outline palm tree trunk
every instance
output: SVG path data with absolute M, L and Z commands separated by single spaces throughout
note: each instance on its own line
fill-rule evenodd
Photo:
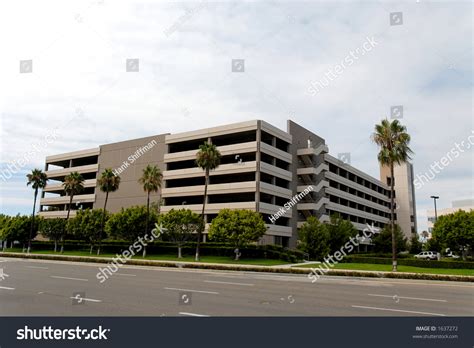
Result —
M 391 181 L 391 186 L 390 184 L 391 192 L 391 225 L 392 245 L 392 272 L 397 272 L 397 250 L 395 233 L 394 204 L 394 166 L 393 162 L 390 163 Z
M 150 191 L 148 191 L 147 194 L 147 207 L 146 220 L 145 237 L 148 233 L 149 225 L 149 213 L 150 195 Z M 143 253 L 142 257 L 145 258 L 146 254 L 146 245 L 144 245 L 143 252 Z
M 30 253 L 31 247 L 31 241 L 33 232 L 35 215 L 36 200 L 37 200 L 38 189 L 35 189 L 34 196 L 34 201 L 32 217 L 28 242 L 28 246 L 27 253 Z
M 207 195 L 209 176 L 209 170 L 210 169 L 206 168 L 205 175 L 205 187 L 203 201 L 202 212 L 201 217 L 202 215 L 202 224 L 201 228 L 198 229 L 198 234 L 197 239 L 196 250 L 195 261 L 200 261 L 200 244 L 202 236 L 202 233 L 205 228 L 205 214 L 204 216 L 205 211 L 205 207 L 207 199 Z
M 103 213 L 101 224 L 101 227 L 98 238 L 98 244 L 97 255 L 99 255 L 100 254 L 102 238 L 104 227 L 106 212 L 106 207 L 108 199 L 108 195 L 109 193 L 110 192 L 106 191 L 106 195 L 104 204 Z
M 67 228 L 67 224 L 70 216 L 71 207 L 73 198 L 73 194 L 71 194 L 69 203 L 67 216 L 66 221 L 65 229 Z M 65 235 L 66 231 L 64 230 L 61 236 L 61 248 L 60 253 L 63 253 L 64 251 L 64 243 Z

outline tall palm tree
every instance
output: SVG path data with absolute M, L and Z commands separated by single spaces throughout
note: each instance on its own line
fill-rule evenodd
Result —
M 48 179 L 46 173 L 39 169 L 35 169 L 29 174 L 27 174 L 27 186 L 31 185 L 34 190 L 34 200 L 31 225 L 29 236 L 27 253 L 30 253 L 31 247 L 31 241 L 33 232 L 35 216 L 35 212 L 37 197 L 39 189 L 44 189 L 47 184 Z
M 118 190 L 120 184 L 120 180 L 121 180 L 120 176 L 116 175 L 111 168 L 106 168 L 99 179 L 98 184 L 101 191 L 106 193 L 103 211 L 103 216 L 102 216 L 100 233 L 98 237 L 99 240 L 97 254 L 98 255 L 100 254 L 101 244 L 104 228 L 105 219 L 106 215 L 106 209 L 108 198 L 109 192 L 114 192 Z
M 145 234 L 149 233 L 149 220 L 150 200 L 150 196 L 151 192 L 157 192 L 161 188 L 162 182 L 162 175 L 161 171 L 157 166 L 153 165 L 153 166 L 149 164 L 143 171 L 142 177 L 137 181 L 143 186 L 143 190 L 147 193 L 147 206 Z M 147 256 L 146 255 L 146 247 L 143 248 L 143 257 Z
M 203 201 L 202 210 L 202 226 L 198 230 L 196 249 L 195 261 L 200 261 L 200 244 L 202 236 L 202 232 L 205 228 L 205 207 L 207 199 L 207 193 L 209 180 L 209 176 L 210 170 L 214 170 L 218 167 L 220 163 L 221 155 L 215 144 L 214 146 L 210 140 L 201 145 L 200 144 L 196 157 L 196 163 L 199 167 L 205 171 L 205 184 Z
M 63 188 L 66 194 L 70 196 L 66 222 L 66 227 L 68 222 L 72 205 L 73 197 L 77 194 L 83 191 L 84 187 L 84 179 L 81 174 L 75 171 L 64 177 Z M 61 237 L 61 254 L 64 250 L 64 232 Z
M 375 130 L 372 136 L 373 141 L 379 146 L 380 150 L 378 154 L 378 161 L 383 166 L 388 166 L 390 169 L 390 181 L 391 217 L 392 253 L 392 271 L 397 272 L 397 254 L 395 232 L 394 205 L 394 166 L 395 164 L 399 165 L 406 162 L 411 159 L 410 155 L 414 152 L 410 149 L 409 145 L 411 138 L 407 131 L 406 127 L 397 120 L 390 121 L 385 119 L 381 121 L 381 123 L 375 125 Z

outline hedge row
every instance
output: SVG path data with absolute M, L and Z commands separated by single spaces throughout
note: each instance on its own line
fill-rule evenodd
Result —
M 240 250 L 243 258 L 252 258 L 275 259 L 283 260 L 292 263 L 296 263 L 303 260 L 303 253 L 297 250 L 289 250 L 277 245 L 250 245 Z M 234 251 L 234 247 L 224 243 L 203 243 L 200 248 L 202 255 L 215 256 L 227 256 L 231 257 L 235 256 Z M 173 243 L 159 241 L 147 245 L 147 255 L 158 254 L 163 254 L 170 255 L 177 253 L 177 247 Z M 103 253 L 108 253 L 117 254 L 130 247 L 131 243 L 121 241 L 103 242 L 101 249 Z M 87 243 L 76 241 L 66 241 L 64 247 L 64 251 L 89 251 L 91 246 Z M 54 243 L 49 241 L 34 241 L 32 247 L 33 250 L 54 250 Z M 196 246 L 195 242 L 185 243 L 182 249 L 183 255 L 194 255 Z
M 474 262 L 458 261 L 451 261 L 423 260 L 403 258 L 397 260 L 398 265 L 411 266 L 417 267 L 432 268 L 462 269 L 474 269 Z M 370 257 L 356 256 L 347 256 L 340 262 L 347 263 L 357 263 L 380 264 L 391 264 L 392 262 L 391 258 Z
M 367 257 L 386 258 L 390 258 L 391 260 L 392 254 L 390 253 L 372 253 L 358 252 L 360 253 L 355 253 L 354 257 Z M 408 258 L 413 257 L 409 254 L 399 254 L 401 253 L 397 254 L 397 258 L 400 259 L 404 258 Z
M 246 271 L 280 273 L 288 273 L 309 275 L 310 270 L 306 268 L 257 266 L 251 265 L 238 265 L 194 263 L 158 261 L 150 260 L 132 259 L 134 260 L 128 260 L 127 264 L 134 265 L 166 267 L 192 268 L 237 271 Z M 470 282 L 474 282 L 474 276 L 466 276 L 431 274 L 396 272 L 378 272 L 347 270 L 329 270 L 325 275 L 332 276 L 344 276 L 361 277 L 384 278 L 413 279 L 436 280 Z M 39 259 L 79 262 L 109 263 L 110 259 L 106 258 L 59 255 L 50 255 L 32 254 L 26 255 L 23 253 L 4 253 L 0 252 L 0 256 L 5 257 Z

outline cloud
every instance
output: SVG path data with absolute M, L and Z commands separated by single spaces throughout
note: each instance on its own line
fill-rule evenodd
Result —
M 105 143 L 162 133 L 183 131 L 233 122 L 261 118 L 285 130 L 288 117 L 325 138 L 332 154 L 351 152 L 352 164 L 378 178 L 377 149 L 369 139 L 375 123 L 387 116 L 392 105 L 404 105 L 403 121 L 412 135 L 415 172 L 422 171 L 452 148 L 454 142 L 465 138 L 473 128 L 472 109 L 472 15 L 470 2 L 433 3 L 424 1 L 395 3 L 381 2 L 352 4 L 348 2 L 220 2 L 203 6 L 199 3 L 108 1 L 73 5 L 53 0 L 47 5 L 32 1 L 4 3 L 0 12 L 0 31 L 5 33 L 0 61 L 1 166 L 25 153 L 50 130 L 59 125 L 60 138 L 31 160 L 31 167 L 42 167 L 45 155 L 98 146 Z M 453 199 L 473 196 L 473 162 L 472 151 L 458 158 L 434 181 L 416 192 L 418 209 L 428 208 L 430 194 L 440 195 L 440 207 L 448 207 Z M 326 71 L 342 61 L 353 50 L 363 44 L 367 37 L 374 37 L 379 45 L 358 59 L 316 96 L 308 94 L 310 83 L 323 77 Z M 28 197 L 22 180 L 0 184 L 1 211 L 29 212 L 31 203 L 12 200 Z M 139 73 L 127 73 L 124 66 L 126 58 L 140 58 Z M 19 74 L 20 59 L 33 59 L 33 74 Z M 403 11 L 403 26 L 389 26 L 389 13 Z M 245 59 L 245 73 L 231 73 L 231 59 Z M 419 215 L 419 227 L 426 226 L 426 220 Z M 79 107 L 83 111 L 80 119 L 75 119 Z M 172 27 L 176 29 L 168 36 L 164 32 Z

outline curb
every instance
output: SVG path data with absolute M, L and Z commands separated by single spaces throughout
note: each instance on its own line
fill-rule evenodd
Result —
M 249 265 L 240 265 L 208 263 L 195 263 L 176 261 L 142 260 L 136 260 L 129 259 L 126 264 L 130 265 L 183 268 L 196 269 L 208 269 L 238 271 L 246 271 L 276 273 L 303 274 L 311 275 L 312 268 L 284 267 Z M 398 273 L 370 271 L 342 270 L 328 270 L 324 275 L 337 276 L 364 277 L 377 278 L 409 279 L 424 280 L 458 281 L 459 282 L 474 282 L 474 276 L 445 275 L 439 274 L 415 273 Z M 77 256 L 38 254 L 10 253 L 0 252 L 0 257 L 4 257 L 24 259 L 33 259 L 97 263 L 107 264 L 112 262 L 113 258 Z

